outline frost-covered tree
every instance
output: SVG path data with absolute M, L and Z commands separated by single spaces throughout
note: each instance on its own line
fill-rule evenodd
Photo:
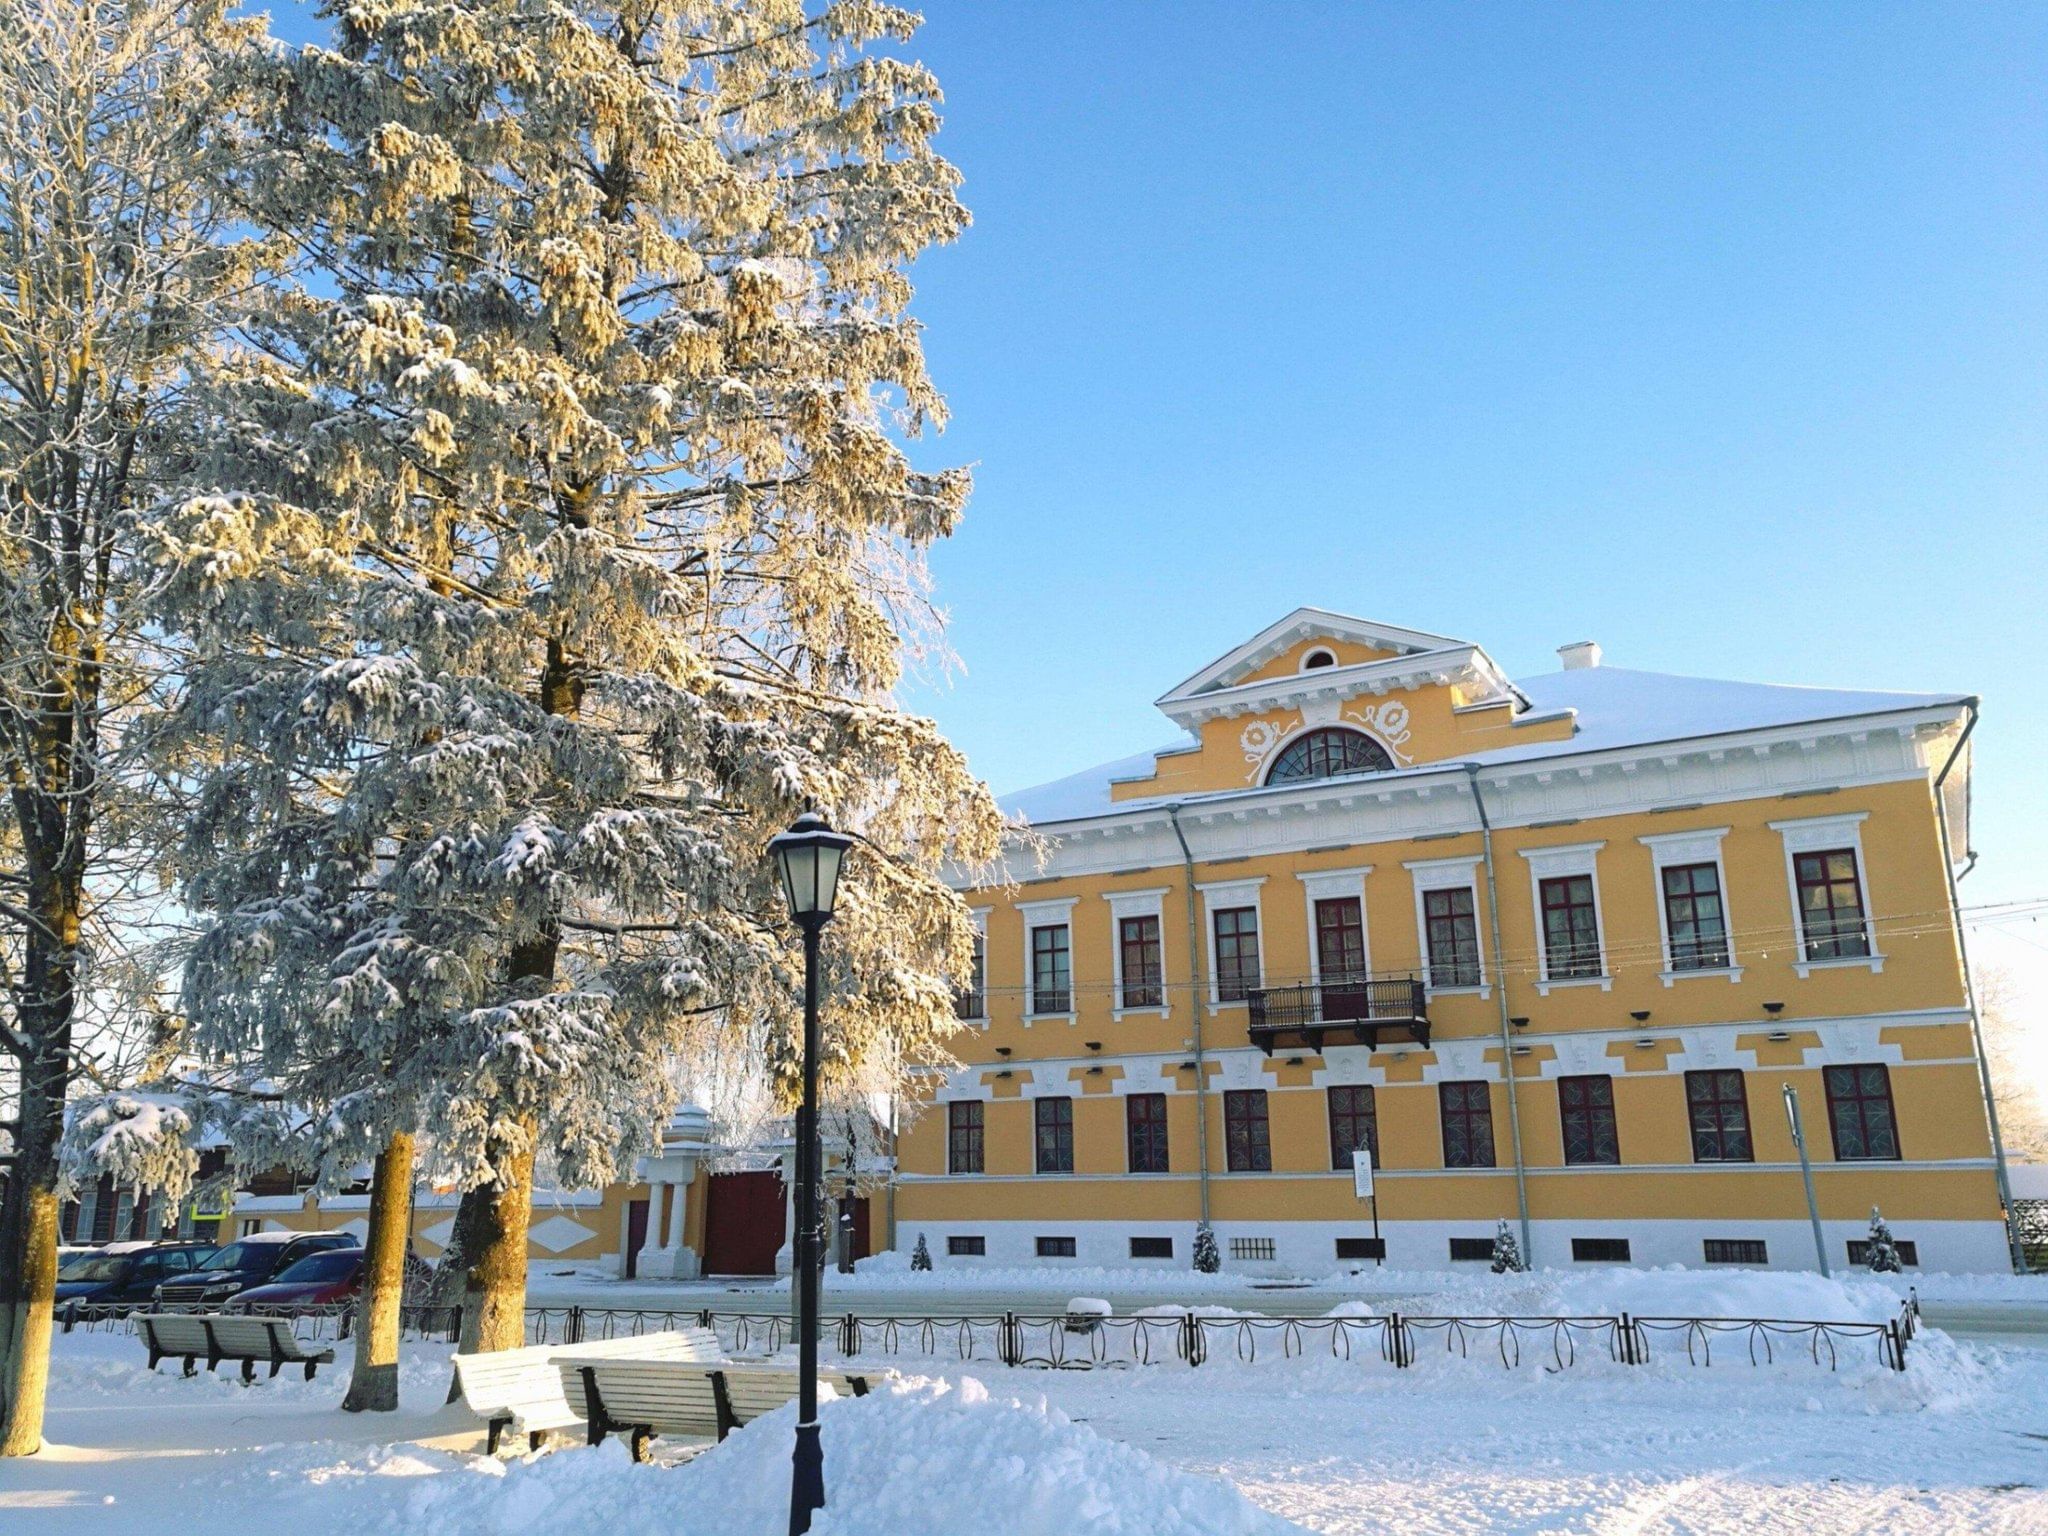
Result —
M 928 1272 L 933 1270 L 933 1262 L 928 1249 L 925 1235 L 920 1231 L 911 1258 L 910 1268 L 914 1272 Z
M 1221 1267 L 1221 1258 L 1216 1238 L 1210 1225 L 1205 1221 L 1198 1225 L 1193 1250 L 1192 1265 L 1194 1270 L 1201 1273 L 1212 1274 L 1219 1272 Z
M 2009 1158 L 2026 1162 L 2048 1162 L 2048 988 L 2028 985 L 2028 979 L 2010 965 L 1982 959 L 1973 966 L 1988 1075 L 1991 1080 L 2002 1138 Z
M 70 1087 L 81 1075 L 117 1087 L 123 1075 L 96 1063 L 94 1004 L 124 990 L 118 973 L 134 937 L 125 901 L 150 883 L 149 856 L 164 838 L 159 811 L 139 794 L 127 717 L 161 682 L 165 669 L 133 534 L 136 515 L 164 492 L 180 439 L 176 411 L 194 359 L 250 271 L 254 253 L 228 239 L 212 175 L 235 145 L 228 93 L 247 30 L 209 0 L 0 0 L 0 782 L 0 1120 L 13 1121 L 12 1163 L 0 1212 L 0 1455 L 30 1454 L 40 1446 L 60 1195 L 59 1145 Z
M 465 1348 L 521 1342 L 527 1217 L 536 1154 L 572 1185 L 609 1180 L 652 1141 L 671 1104 L 670 1055 L 717 1050 L 766 1058 L 784 1090 L 795 1078 L 798 952 L 763 853 L 768 838 L 810 807 L 863 836 L 828 942 L 827 1081 L 858 1080 L 871 1062 L 941 1051 L 971 930 L 940 869 L 994 858 L 1003 826 L 991 799 L 933 725 L 892 703 L 903 667 L 934 632 L 921 556 L 961 513 L 965 475 L 915 469 L 898 439 L 943 416 L 909 312 L 908 262 L 965 225 L 953 171 L 931 148 L 937 90 L 927 73 L 870 46 L 907 36 L 914 17 L 867 0 L 652 0 L 620 7 L 524 0 L 358 0 L 332 7 L 336 44 L 279 62 L 284 106 L 244 189 L 256 217 L 296 236 L 317 276 L 256 309 L 243 348 L 208 376 L 218 493 L 190 501 L 158 529 L 171 615 L 198 648 L 179 725 L 204 787 L 184 848 L 187 900 L 212 921 L 185 975 L 195 1037 L 224 1056 L 260 1061 L 323 1125 L 329 1167 L 382 1154 L 395 1133 L 430 1124 L 440 1169 L 471 1189 L 456 1227 L 469 1271 Z
M 1899 1273 L 1902 1269 L 1902 1261 L 1892 1234 L 1879 1209 L 1875 1205 L 1872 1209 L 1865 1247 L 1865 1267 L 1873 1273 Z
M 1491 1271 L 1496 1274 L 1521 1272 L 1525 1268 L 1516 1238 L 1506 1219 L 1501 1219 L 1498 1224 L 1491 1257 Z

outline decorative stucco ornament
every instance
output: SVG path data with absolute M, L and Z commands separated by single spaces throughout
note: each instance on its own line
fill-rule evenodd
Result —
M 1281 738 L 1282 732 L 1278 726 L 1266 720 L 1253 720 L 1246 725 L 1240 735 L 1240 742 L 1246 761 L 1253 764 L 1260 763 Z
M 1354 707 L 1350 712 L 1350 719 L 1371 732 L 1380 740 L 1396 763 L 1406 767 L 1413 759 L 1400 749 L 1410 737 L 1410 712 L 1406 704 L 1398 700 L 1389 700 L 1383 703 Z

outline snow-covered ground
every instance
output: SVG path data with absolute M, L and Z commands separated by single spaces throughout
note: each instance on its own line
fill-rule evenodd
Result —
M 1398 1372 L 1380 1358 L 1235 1361 L 1218 1348 L 1207 1365 L 1057 1372 L 897 1358 L 898 1383 L 871 1398 L 829 1405 L 824 1416 L 829 1506 L 819 1536 L 912 1536 L 971 1527 L 981 1536 L 1142 1532 L 1557 1532 L 1777 1536 L 1803 1532 L 2036 1536 L 2048 1529 L 2048 1348 L 1977 1346 L 1927 1331 L 1913 1345 L 1904 1375 L 1857 1350 L 1831 1370 L 1792 1352 L 1756 1368 L 1739 1349 L 1700 1369 L 1672 1350 L 1637 1368 L 1587 1356 L 1560 1372 L 1535 1348 L 1512 1370 L 1483 1348 L 1462 1360 L 1426 1339 L 1415 1367 Z M 404 1411 L 368 1419 L 337 1413 L 344 1373 L 254 1385 L 141 1371 L 141 1346 L 124 1336 L 78 1334 L 58 1339 L 48 1452 L 30 1462 L 0 1463 L 0 1529 L 14 1536 L 133 1530 L 174 1515 L 201 1521 L 212 1536 L 585 1531 L 780 1536 L 786 1503 L 790 1415 L 765 1420 L 701 1456 L 666 1447 L 663 1466 L 633 1467 L 618 1449 L 574 1446 L 496 1463 L 478 1456 L 479 1430 L 461 1409 L 439 1407 L 447 1378 L 445 1346 L 413 1346 L 402 1379 Z M 1834 1316 L 1885 1315 L 1889 1286 L 1803 1277 L 1609 1272 L 1513 1279 L 1500 1310 Z

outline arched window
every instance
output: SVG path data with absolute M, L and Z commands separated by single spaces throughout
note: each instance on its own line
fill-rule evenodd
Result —
M 1336 658 L 1333 652 L 1319 648 L 1308 653 L 1301 662 L 1300 670 L 1304 672 L 1336 665 Z
M 1338 728 L 1317 729 L 1297 738 L 1280 753 L 1268 775 L 1267 784 L 1288 783 L 1391 770 L 1394 765 L 1382 745 L 1360 732 Z

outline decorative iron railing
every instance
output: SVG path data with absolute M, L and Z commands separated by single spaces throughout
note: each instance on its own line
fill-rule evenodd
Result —
M 1262 987 L 1246 993 L 1252 1039 L 1268 1051 L 1290 1038 L 1318 1050 L 1331 1034 L 1346 1035 L 1377 1048 L 1382 1029 L 1404 1030 L 1415 1041 L 1426 1045 L 1430 1034 L 1424 982 L 1415 976 L 1373 976 L 1359 975 L 1307 983 Z

